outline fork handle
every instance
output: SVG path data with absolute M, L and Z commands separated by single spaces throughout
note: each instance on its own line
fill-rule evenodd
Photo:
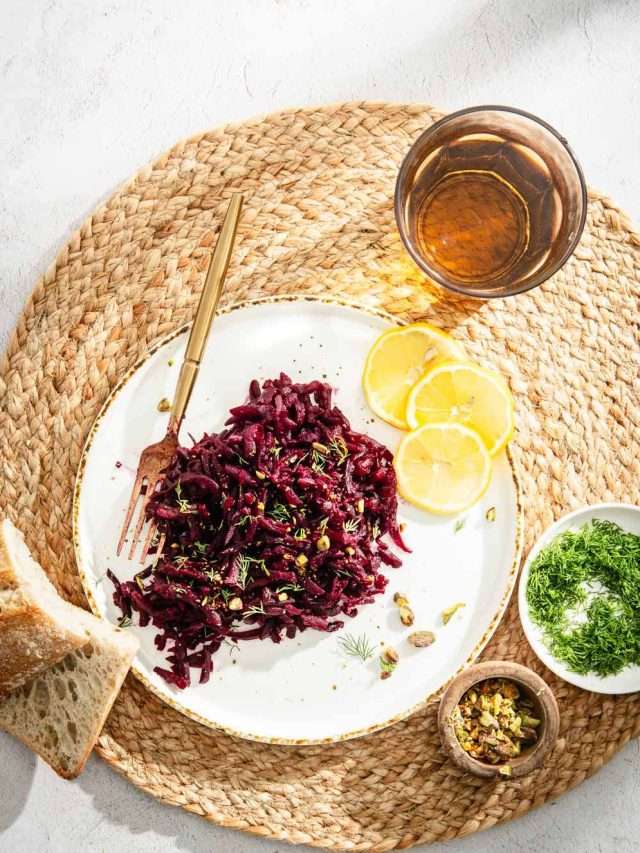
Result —
M 199 370 L 201 359 L 223 287 L 231 256 L 243 202 L 243 195 L 235 192 L 231 197 L 214 251 L 210 263 L 189 338 L 174 397 L 168 429 L 178 432 L 188 404 Z

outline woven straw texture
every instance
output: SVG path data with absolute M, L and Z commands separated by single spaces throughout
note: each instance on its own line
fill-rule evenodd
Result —
M 41 279 L 17 326 L 0 371 L 1 509 L 25 530 L 29 544 L 61 592 L 76 602 L 84 602 L 74 560 L 71 533 L 72 486 L 84 441 L 97 412 L 117 380 L 153 343 L 192 317 L 215 236 L 230 193 L 242 189 L 247 203 L 225 296 L 227 304 L 259 295 L 330 293 L 410 319 L 425 318 L 454 332 L 473 356 L 507 373 L 517 400 L 518 431 L 513 450 L 521 470 L 526 516 L 526 548 L 555 517 L 582 504 L 608 500 L 640 501 L 640 405 L 638 311 L 640 292 L 640 240 L 616 206 L 591 192 L 587 225 L 578 249 L 566 268 L 535 292 L 484 304 L 451 297 L 429 286 L 408 259 L 394 226 L 392 199 L 397 168 L 413 139 L 440 114 L 430 107 L 357 103 L 310 110 L 294 110 L 199 135 L 183 142 L 143 170 L 86 221 Z M 435 704 L 381 733 L 337 745 L 291 748 L 248 742 L 205 729 L 166 707 L 130 675 L 106 725 L 97 748 L 105 760 L 151 794 L 222 824 L 278 839 L 341 850 L 384 851 L 467 834 L 522 814 L 583 781 L 640 731 L 640 702 L 637 696 L 603 697 L 572 688 L 545 671 L 526 644 L 513 602 L 483 657 L 517 660 L 539 671 L 554 687 L 562 712 L 560 740 L 542 768 L 523 780 L 487 783 L 462 774 L 446 760 L 439 746 Z

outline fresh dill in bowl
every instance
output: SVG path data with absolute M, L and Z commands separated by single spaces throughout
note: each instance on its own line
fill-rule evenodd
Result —
M 526 592 L 530 617 L 543 631 L 545 643 L 552 654 L 572 671 L 582 675 L 594 673 L 602 677 L 617 674 L 628 665 L 640 663 L 640 536 L 625 531 L 614 522 L 596 519 L 576 531 L 568 530 L 559 535 L 539 553 L 531 565 Z

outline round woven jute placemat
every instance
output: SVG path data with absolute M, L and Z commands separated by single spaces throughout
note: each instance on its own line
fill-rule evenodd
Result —
M 454 332 L 473 356 L 507 373 L 517 400 L 518 433 L 513 446 L 525 494 L 526 548 L 555 517 L 578 505 L 606 500 L 640 501 L 640 408 L 638 303 L 640 295 L 640 239 L 614 204 L 591 192 L 587 227 L 575 255 L 562 271 L 535 292 L 486 304 L 453 298 L 429 286 L 408 259 L 394 226 L 392 200 L 397 167 L 414 138 L 441 114 L 426 106 L 352 103 L 317 109 L 290 111 L 199 135 L 180 143 L 142 171 L 94 213 L 74 235 L 40 281 L 19 322 L 0 370 L 1 509 L 25 531 L 29 544 L 63 595 L 81 604 L 83 596 L 74 561 L 71 530 L 72 489 L 83 442 L 102 403 L 118 379 L 154 342 L 192 317 L 215 235 L 231 191 L 243 190 L 247 201 L 225 297 L 227 303 L 269 294 L 333 294 L 410 319 L 425 318 Z M 562 715 L 560 739 L 542 768 L 518 781 L 485 782 L 463 774 L 447 761 L 439 745 L 435 704 L 383 732 L 348 742 L 317 747 L 282 747 L 244 741 L 203 728 L 166 706 L 129 676 L 97 746 L 104 759 L 151 794 L 222 824 L 279 839 L 345 850 L 382 851 L 469 833 L 522 814 L 569 789 L 594 772 L 640 730 L 640 702 L 637 696 L 605 697 L 574 689 L 546 672 L 526 644 L 513 602 L 483 657 L 517 660 L 538 670 L 554 687 Z

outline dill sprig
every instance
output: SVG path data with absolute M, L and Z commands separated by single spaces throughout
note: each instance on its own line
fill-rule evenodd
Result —
M 182 498 L 182 492 L 180 483 L 177 483 L 175 487 L 176 499 L 177 505 L 178 503 L 178 508 L 181 513 L 188 513 L 191 511 L 191 507 L 190 503 L 188 499 Z
M 366 635 L 362 634 L 357 637 L 351 634 L 346 634 L 339 639 L 339 643 L 344 653 L 351 656 L 358 658 L 363 662 L 367 662 L 375 653 L 375 648 Z
M 541 629 L 550 652 L 571 670 L 580 674 L 595 673 L 600 676 L 616 674 L 628 665 L 640 663 L 640 536 L 626 532 L 612 522 L 596 519 L 577 531 L 565 531 L 544 548 L 532 563 L 526 593 L 530 616 Z
M 285 523 L 291 519 L 291 515 L 287 506 L 281 503 L 276 503 L 267 513 L 275 520 L 280 522 Z
M 343 527 L 344 531 L 351 534 L 355 533 L 358 529 L 360 521 L 354 518 L 355 519 L 349 519 L 343 523 Z
M 349 451 L 345 442 L 341 436 L 337 436 L 330 440 L 329 447 L 336 456 L 338 465 L 342 465 L 346 460 L 349 455 Z
M 323 473 L 325 469 L 326 461 L 326 455 L 314 448 L 311 455 L 312 461 L 312 469 L 317 473 Z
M 236 558 L 236 565 L 238 576 L 238 585 L 243 589 L 245 589 L 247 582 L 250 569 L 253 564 L 268 577 L 270 573 L 264 559 L 253 558 L 243 554 L 238 554 Z
M 303 587 L 299 585 L 294 583 L 285 584 L 277 588 L 276 591 L 277 594 L 286 593 L 294 593 L 302 591 Z
M 239 554 L 236 558 L 236 563 L 238 578 L 238 585 L 243 589 L 245 588 L 250 567 L 250 562 L 246 556 Z

